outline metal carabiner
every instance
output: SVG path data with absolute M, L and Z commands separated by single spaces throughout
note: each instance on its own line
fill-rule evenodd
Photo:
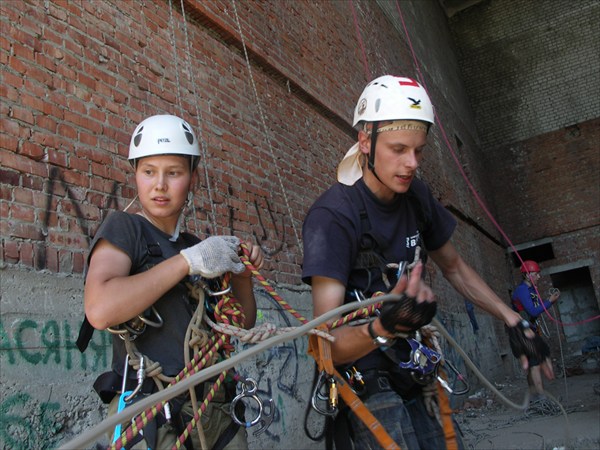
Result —
M 119 397 L 117 413 L 121 412 L 126 407 L 128 402 L 127 398 L 129 398 L 132 391 L 126 391 L 127 377 L 129 366 L 129 356 L 127 353 L 125 360 L 121 393 Z M 121 424 L 117 424 L 114 430 L 112 443 L 115 443 L 121 434 Z
M 261 399 L 256 394 L 257 388 L 256 381 L 251 378 L 246 378 L 242 384 L 242 392 L 235 397 L 231 403 L 230 415 L 235 423 L 246 428 L 249 428 L 257 424 L 261 419 L 263 415 L 263 404 Z M 243 421 L 238 418 L 236 414 L 235 407 L 238 402 L 244 398 L 252 398 L 257 404 L 259 409 L 258 414 L 252 421 Z M 249 390 L 247 386 L 251 386 Z
M 150 326 L 156 328 L 161 328 L 164 322 L 162 318 L 154 306 L 151 306 L 151 311 L 154 315 L 155 316 L 155 320 L 151 320 L 141 314 L 138 317 L 143 323 Z
M 463 383 L 464 387 L 463 389 L 459 391 L 455 389 L 451 389 L 449 386 L 447 387 L 440 381 L 443 387 L 447 389 L 451 393 L 455 395 L 464 395 L 470 390 L 470 386 L 467 380 L 449 360 L 445 360 L 443 365 L 447 365 L 456 376 L 456 380 L 457 380 Z
M 323 415 L 330 416 L 335 416 L 338 410 L 337 405 L 337 387 L 332 376 L 330 379 L 326 379 L 326 371 L 321 371 L 311 397 L 311 405 L 314 410 Z M 330 385 L 329 393 L 327 397 L 321 396 L 320 391 L 321 387 L 326 383 L 327 381 Z M 324 410 L 319 407 L 317 403 L 317 398 L 327 401 L 328 410 Z M 335 395 L 335 401 L 331 398 Z
M 126 403 L 130 402 L 141 389 L 145 378 L 144 356 L 142 355 L 141 354 L 139 369 L 138 367 L 137 374 L 137 379 L 138 383 L 136 387 L 125 399 Z
M 215 297 L 222 296 L 227 294 L 231 291 L 232 287 L 230 283 L 225 289 L 218 291 L 214 291 L 210 289 L 209 285 L 206 281 L 199 277 L 194 281 L 194 282 L 200 285 L 200 286 L 207 295 L 211 297 Z

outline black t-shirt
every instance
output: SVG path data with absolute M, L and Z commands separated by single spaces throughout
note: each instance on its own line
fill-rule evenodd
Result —
M 336 279 L 346 286 L 362 289 L 367 285 L 367 275 L 362 271 L 352 271 L 360 249 L 359 242 L 362 234 L 370 230 L 362 230 L 360 211 L 364 206 L 372 230 L 376 231 L 388 245 L 384 252 L 388 263 L 397 263 L 401 261 L 412 262 L 420 236 L 426 249 L 430 251 L 438 249 L 449 240 L 456 226 L 456 221 L 452 216 L 433 196 L 425 183 L 415 178 L 411 185 L 412 195 L 416 196 L 423 212 L 427 217 L 425 230 L 419 231 L 417 224 L 420 218 L 414 210 L 416 202 L 410 199 L 408 194 L 399 195 L 389 204 L 380 202 L 360 179 L 354 186 L 347 186 L 337 183 L 320 196 L 307 213 L 303 227 L 304 256 L 302 276 L 303 281 L 310 284 L 312 276 L 322 276 Z M 369 293 L 387 290 L 381 278 L 373 282 Z M 355 189 L 362 200 L 362 205 L 354 201 L 355 196 L 350 195 L 348 189 Z
M 90 248 L 90 256 L 96 244 L 103 238 L 126 253 L 132 262 L 130 275 L 147 271 L 153 266 L 177 254 L 183 249 L 201 241 L 189 233 L 182 233 L 175 242 L 170 241 L 170 236 L 157 228 L 144 218 L 138 215 L 121 212 L 113 212 L 103 222 L 95 236 Z M 134 340 L 135 344 L 139 351 L 162 366 L 164 375 L 175 376 L 184 368 L 184 344 L 185 334 L 197 303 L 189 297 L 186 285 L 187 276 L 155 302 L 154 306 L 164 321 L 162 327 L 158 328 L 147 326 L 145 331 Z M 122 376 L 126 352 L 123 340 L 115 335 L 113 339 L 113 356 L 112 369 Z
M 360 248 L 361 236 L 368 231 L 374 231 L 386 245 L 384 250 L 386 263 L 396 263 L 403 261 L 413 262 L 417 245 L 423 246 L 430 251 L 439 249 L 449 240 L 456 226 L 456 220 L 433 196 L 425 183 L 415 178 L 411 185 L 411 193 L 399 195 L 389 204 L 380 202 L 360 179 L 354 186 L 347 186 L 337 183 L 327 190 L 312 206 L 306 216 L 303 227 L 304 256 L 302 280 L 310 285 L 312 276 L 322 276 L 338 280 L 349 289 L 358 289 L 362 291 L 369 285 L 365 293 L 367 297 L 378 291 L 388 292 L 379 271 L 365 271 L 355 267 Z M 407 370 L 399 369 L 378 349 L 353 363 L 361 372 L 376 368 L 392 372 L 391 380 L 397 392 L 407 399 L 415 395 L 419 390 Z M 396 345 L 403 360 L 407 362 L 410 349 L 405 340 L 399 340 Z M 365 222 L 361 218 L 361 209 L 367 213 L 370 230 L 364 230 Z M 347 296 L 347 301 L 356 300 Z M 417 206 L 422 211 L 414 211 Z M 354 189 L 354 194 L 348 191 Z M 409 195 L 417 197 L 411 199 Z

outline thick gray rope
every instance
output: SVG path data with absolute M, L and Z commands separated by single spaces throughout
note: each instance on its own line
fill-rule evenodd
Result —
M 114 429 L 116 425 L 127 422 L 133 417 L 157 404 L 170 399 L 186 391 L 196 385 L 211 378 L 249 358 L 269 348 L 303 336 L 318 326 L 345 313 L 381 302 L 392 300 L 399 300 L 401 296 L 388 294 L 359 302 L 348 303 L 332 310 L 295 329 L 284 334 L 274 336 L 232 357 L 198 372 L 165 389 L 129 406 L 119 413 L 107 418 L 97 425 L 60 447 L 59 450 L 77 449 L 86 448 L 110 430 Z

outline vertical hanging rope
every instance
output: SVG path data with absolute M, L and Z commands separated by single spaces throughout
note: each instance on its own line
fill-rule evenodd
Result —
M 177 105 L 179 108 L 180 115 L 185 121 L 185 117 L 183 117 L 183 107 L 181 99 L 179 72 L 178 68 L 179 66 L 178 58 L 176 41 L 175 24 L 174 22 L 172 0 L 169 0 L 169 12 L 170 38 L 170 43 L 172 47 L 173 51 L 175 72 L 176 84 L 177 88 L 176 91 Z
M 210 223 L 212 227 L 212 231 L 215 232 L 217 224 L 216 219 L 216 214 L 208 168 L 209 168 L 208 157 L 207 142 L 203 135 L 203 117 L 197 92 L 192 63 L 192 54 L 186 17 L 184 1 L 181 0 L 180 5 L 182 13 L 182 20 L 185 39 L 187 58 L 187 65 L 190 76 L 190 83 L 192 87 L 196 115 L 198 119 L 197 130 L 197 136 L 202 150 L 203 168 L 210 205 Z M 201 231 L 198 225 L 195 207 L 195 202 L 192 202 L 192 212 L 196 234 Z M 169 0 L 170 8 L 172 10 L 172 0 Z
M 469 189 L 477 202 L 493 225 L 509 245 L 519 260 L 522 265 L 524 262 L 511 240 L 489 210 L 479 195 L 470 181 L 450 143 L 440 119 L 434 107 L 434 112 L 436 123 L 439 127 L 442 138 L 452 157 L 461 175 L 465 181 Z M 410 38 L 398 0 L 396 0 L 396 6 L 402 24 L 415 66 L 419 76 L 419 80 L 427 92 L 430 93 L 425 82 L 425 78 L 422 73 Z M 598 315 L 576 323 L 565 323 L 558 321 L 565 326 L 577 326 L 589 322 L 600 319 L 600 315 Z M 544 306 L 545 314 L 553 321 L 559 320 L 554 318 Z M 534 286 L 536 292 L 540 299 L 543 299 L 535 285 Z
M 369 69 L 364 42 L 361 35 L 357 17 L 353 2 L 355 0 L 348 0 L 352 12 L 356 35 L 359 42 L 362 54 L 362 57 L 365 74 L 366 81 L 368 82 L 372 80 L 372 75 Z
M 260 118 L 264 130 L 265 136 L 273 161 L 276 161 L 275 154 L 271 143 L 265 117 L 254 79 L 251 65 L 242 29 L 237 10 L 236 0 L 232 0 L 233 9 L 238 30 L 243 48 L 247 67 Z M 303 251 L 299 235 L 288 199 L 279 168 L 277 164 L 275 164 L 276 173 L 279 182 L 295 236 L 299 253 Z

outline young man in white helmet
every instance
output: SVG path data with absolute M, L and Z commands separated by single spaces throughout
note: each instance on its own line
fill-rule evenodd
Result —
M 137 192 L 141 208 L 138 213 L 112 212 L 99 228 L 90 247 L 84 297 L 86 320 L 96 329 L 135 330 L 135 318 L 146 316 L 146 320 L 163 324 L 158 326 L 145 326 L 132 342 L 140 354 L 161 366 L 163 375 L 174 378 L 185 366 L 184 345 L 186 331 L 199 300 L 191 298 L 186 284 L 194 275 L 210 280 L 230 271 L 233 294 L 245 316 L 244 328 L 255 326 L 256 306 L 250 272 L 239 258 L 240 240 L 233 236 L 213 236 L 203 241 L 188 233 L 180 232 L 181 219 L 187 203 L 192 200 L 199 154 L 198 142 L 190 125 L 179 117 L 168 115 L 158 115 L 147 118 L 136 127 L 130 142 L 129 159 L 134 169 Z M 113 352 L 112 371 L 100 377 L 95 385 L 103 400 L 109 402 L 109 415 L 117 411 L 123 378 L 127 391 L 137 386 L 136 371 L 131 368 L 125 373 L 127 350 L 121 335 L 115 334 L 113 338 Z M 160 416 L 155 428 L 145 430 L 143 448 L 171 448 L 182 430 L 182 414 L 194 415 L 186 398 L 169 402 L 171 418 Z M 233 423 L 227 412 L 227 398 L 217 393 L 210 409 L 202 415 L 203 426 L 212 430 L 206 434 L 207 445 L 212 448 L 220 434 Z M 223 448 L 247 448 L 244 429 L 230 426 L 230 444 Z M 246 243 L 250 249 L 250 260 L 257 267 L 262 266 L 263 256 L 259 246 Z M 143 384 L 143 393 L 150 393 L 156 388 L 151 377 Z M 198 434 L 193 432 L 195 448 L 200 448 Z M 199 392 L 201 402 L 204 393 Z
M 419 368 L 399 368 L 399 362 L 409 361 L 411 347 L 403 337 L 429 323 L 435 314 L 436 304 L 433 293 L 422 281 L 423 264 L 420 260 L 425 250 L 455 289 L 472 302 L 505 322 L 509 329 L 511 343 L 526 365 L 527 356 L 540 355 L 532 333 L 524 328 L 519 315 L 512 311 L 462 259 L 450 241 L 456 222 L 449 212 L 433 197 L 427 185 L 416 176 L 427 141 L 428 132 L 434 121 L 433 109 L 427 93 L 419 83 L 409 78 L 383 75 L 367 85 L 356 106 L 353 125 L 358 129 L 358 141 L 347 153 L 338 168 L 338 181 L 316 201 L 307 214 L 303 228 L 304 255 L 302 280 L 311 285 L 315 318 L 347 302 L 371 296 L 378 292 L 404 294 L 400 302 L 386 302 L 377 316 L 367 324 L 339 327 L 332 331 L 336 339 L 332 346 L 332 358 L 341 373 L 360 374 L 367 385 L 361 399 L 401 448 L 426 450 L 446 447 L 444 433 L 431 408 L 424 400 Z M 354 414 L 349 414 L 349 425 L 352 432 L 355 448 L 379 448 L 373 435 Z M 409 277 L 394 278 L 395 272 L 406 264 L 414 266 Z

